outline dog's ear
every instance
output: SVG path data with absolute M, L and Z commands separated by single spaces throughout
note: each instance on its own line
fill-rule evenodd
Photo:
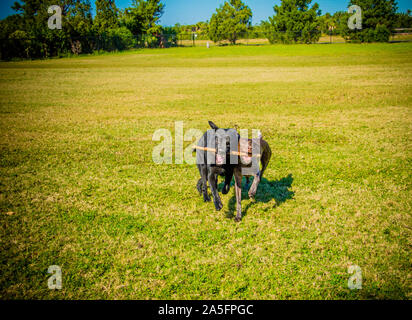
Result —
M 250 147 L 254 148 L 253 147 L 254 144 L 259 144 L 261 147 L 261 145 L 263 138 L 263 137 L 260 131 L 259 132 L 258 136 L 257 138 L 253 138 L 249 140 L 249 147 Z
M 212 129 L 216 130 L 220 129 L 211 121 L 208 121 L 209 124 Z
M 262 134 L 259 130 L 258 135 L 256 138 L 252 138 L 253 141 L 260 141 L 260 143 L 263 139 L 263 138 Z

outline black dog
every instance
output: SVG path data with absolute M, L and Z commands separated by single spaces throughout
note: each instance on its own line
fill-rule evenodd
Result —
M 230 183 L 233 176 L 234 165 L 231 164 L 231 157 L 230 153 L 231 145 L 237 144 L 239 138 L 235 129 L 219 129 L 213 122 L 209 121 L 209 124 L 212 128 L 212 130 L 208 130 L 199 141 L 196 147 L 197 161 L 197 165 L 201 177 L 197 184 L 198 191 L 203 194 L 204 202 L 212 201 L 211 200 L 207 192 L 207 182 L 208 180 L 213 198 L 215 207 L 217 211 L 221 210 L 223 206 L 217 190 L 218 175 L 225 176 L 225 186 L 222 191 L 223 194 L 228 194 L 230 187 Z
M 233 147 L 228 151 L 238 153 L 239 158 L 238 161 L 234 161 L 230 162 L 230 169 L 235 178 L 235 190 L 237 206 L 237 214 L 234 221 L 239 222 L 241 219 L 241 188 L 242 176 L 246 176 L 248 186 L 249 182 L 249 177 L 252 176 L 254 177 L 252 186 L 251 186 L 248 194 L 251 199 L 255 197 L 258 186 L 262 178 L 264 172 L 267 167 L 272 155 L 271 149 L 268 143 L 263 139 L 261 135 L 257 138 L 252 139 L 240 138 L 238 134 L 236 142 L 239 143 Z M 223 189 L 229 191 L 231 178 L 226 177 Z M 218 130 L 219 128 L 214 123 L 208 122 L 213 130 Z M 254 170 L 252 167 L 252 161 L 256 161 Z M 259 159 L 262 167 L 259 171 Z M 255 150 L 257 154 L 252 154 Z

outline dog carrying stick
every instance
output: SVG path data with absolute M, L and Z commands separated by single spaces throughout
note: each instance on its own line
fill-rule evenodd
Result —
M 194 146 L 194 149 L 202 150 L 204 151 L 216 153 L 216 149 L 206 147 Z M 246 153 L 234 151 L 231 151 L 232 156 L 233 155 L 244 156 L 250 156 Z M 252 157 L 260 158 L 260 154 L 252 155 Z

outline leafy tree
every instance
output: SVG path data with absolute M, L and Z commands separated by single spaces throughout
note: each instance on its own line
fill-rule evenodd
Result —
M 348 6 L 357 5 L 362 9 L 362 30 L 350 30 L 343 20 L 342 22 L 341 29 L 341 33 L 345 38 L 346 40 L 364 42 L 388 42 L 391 34 L 396 23 L 396 15 L 397 5 L 395 0 L 351 0 Z M 349 13 L 346 17 L 350 17 Z
M 330 13 L 326 13 L 326 14 L 319 17 L 318 16 L 319 26 L 320 31 L 324 34 L 328 34 L 333 33 L 331 34 L 336 34 L 336 26 L 337 24 L 334 18 Z
M 73 1 L 65 1 L 69 3 L 69 4 L 64 5 L 62 13 L 63 19 L 64 31 L 72 36 L 80 37 L 89 35 L 92 31 L 93 23 L 91 12 L 91 5 L 89 0 L 82 0 L 84 1 L 75 0 Z
M 18 12 L 10 18 L 4 20 L 5 30 L 2 34 L 2 38 L 8 38 L 5 49 L 2 47 L 2 57 L 9 56 L 23 56 L 18 52 L 24 52 L 24 57 L 46 57 L 60 54 L 69 50 L 72 42 L 72 38 L 83 36 L 89 32 L 92 21 L 90 4 L 89 0 L 21 0 L 13 4 L 12 8 Z M 57 4 L 62 8 L 62 29 L 49 30 L 47 22 L 49 18 L 48 7 Z M 24 45 L 24 49 L 14 50 L 14 44 L 20 47 Z
M 50 54 L 49 42 L 64 42 L 64 32 L 60 30 L 52 30 L 56 32 L 52 32 L 48 28 L 47 22 L 49 17 L 48 10 L 49 5 L 60 4 L 62 3 L 54 3 L 50 0 L 40 1 L 42 0 L 21 0 L 15 3 L 12 7 L 21 18 L 22 23 L 20 31 L 24 31 L 29 39 L 33 39 L 33 50 L 35 51 L 39 50 L 46 56 Z M 37 55 L 41 52 L 33 52 L 29 55 Z M 63 9 L 62 14 L 63 16 Z
M 197 23 L 196 24 L 197 32 L 206 31 L 208 30 L 208 22 L 205 22 L 201 21 Z
M 9 59 L 13 57 L 29 58 L 46 57 L 64 54 L 71 51 L 76 54 L 84 52 L 91 52 L 98 49 L 109 50 L 121 50 L 136 47 L 136 38 L 126 26 L 120 27 L 118 19 L 118 11 L 113 0 L 96 0 L 96 19 L 92 20 L 90 0 L 20 0 L 12 6 L 18 13 L 0 21 L 0 36 L 2 40 L 0 44 L 0 59 Z M 52 5 L 59 5 L 62 10 L 62 29 L 49 30 L 47 22 L 50 16 L 47 8 Z M 156 3 L 156 0 L 150 0 L 146 2 Z
M 163 41 L 162 44 L 163 47 L 177 46 L 178 36 L 178 29 L 177 31 L 175 27 L 162 27 L 161 33 L 163 38 L 161 40 Z
M 319 6 L 316 2 L 311 8 L 310 5 L 313 0 L 282 0 L 280 7 L 276 5 L 274 7 L 275 15 L 269 18 L 269 22 L 265 23 L 268 40 L 272 43 L 280 42 L 285 43 L 307 43 L 318 42 L 320 35 L 320 24 L 317 18 L 320 14 Z
M 13 14 L 0 21 L 0 39 L 4 40 L 7 39 L 10 34 L 17 30 L 23 30 L 23 20 L 20 14 Z
M 235 44 L 240 34 L 247 31 L 251 27 L 252 10 L 240 0 L 230 0 L 221 5 L 212 16 L 209 25 L 209 36 L 212 41 L 217 42 L 224 40 L 229 40 L 231 44 Z
M 249 31 L 248 32 L 248 37 L 251 38 L 256 38 L 254 39 L 265 37 L 264 35 L 265 33 L 265 23 L 264 21 L 260 21 L 262 22 L 258 25 L 251 26 Z
M 205 22 L 201 21 L 195 24 L 191 25 L 181 25 L 177 23 L 172 27 L 173 31 L 166 31 L 166 33 L 169 33 L 176 34 L 176 37 L 186 38 L 187 39 L 192 37 L 192 33 L 195 32 L 197 36 L 196 39 L 201 40 L 209 40 L 208 31 L 209 24 L 208 21 Z M 171 29 L 166 29 L 169 30 Z
M 347 12 L 343 11 L 338 11 L 333 14 L 333 20 L 336 26 L 335 33 L 336 34 L 343 35 L 345 31 L 347 28 L 347 23 L 349 18 L 349 14 Z
M 93 52 L 93 44 L 89 38 L 93 33 L 93 22 L 91 12 L 91 5 L 89 0 L 85 0 L 81 1 L 77 0 L 67 1 L 70 5 L 63 6 L 62 14 L 63 18 L 62 25 L 63 31 L 68 38 L 70 44 L 70 48 L 73 53 L 78 54 L 84 52 Z
M 132 7 L 125 9 L 121 16 L 121 23 L 127 27 L 134 35 L 147 34 L 151 35 L 159 33 L 161 31 L 161 27 L 162 26 L 158 25 L 160 19 L 164 12 L 165 5 L 159 0 L 133 0 Z
M 119 27 L 118 14 L 118 10 L 115 4 L 115 0 L 95 0 L 96 11 L 96 15 L 94 21 L 94 26 L 96 31 L 101 34 L 110 29 L 114 29 Z
M 96 16 L 94 20 L 94 27 L 99 36 L 96 45 L 99 50 L 113 51 L 129 49 L 136 46 L 137 42 L 133 34 L 124 22 L 124 13 L 118 10 L 114 0 L 96 0 Z
M 408 9 L 406 13 L 397 13 L 396 16 L 396 21 L 394 27 L 397 28 L 412 28 L 412 21 L 411 10 Z

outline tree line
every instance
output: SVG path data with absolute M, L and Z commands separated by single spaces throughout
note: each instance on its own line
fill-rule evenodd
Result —
M 161 36 L 164 30 L 158 23 L 163 13 L 165 5 L 159 0 L 133 0 L 130 7 L 123 10 L 118 9 L 114 0 L 95 0 L 96 15 L 92 17 L 92 8 L 90 0 L 20 0 L 11 7 L 17 12 L 0 21 L 1 59 L 8 59 L 13 57 L 28 58 L 48 57 L 65 55 L 69 52 L 74 54 L 85 53 L 90 53 L 101 50 L 108 51 L 129 49 L 135 47 L 156 47 L 161 46 L 163 40 Z M 49 29 L 48 22 L 50 15 L 48 11 L 49 7 L 57 4 L 61 9 L 61 29 Z
M 395 28 L 412 28 L 412 18 L 410 10 L 406 13 L 396 13 L 397 7 L 395 0 L 350 0 L 347 6 L 356 5 L 362 8 L 362 30 L 350 30 L 347 24 L 350 14 L 344 11 L 323 15 L 317 3 L 312 4 L 312 0 L 282 0 L 280 5 L 273 6 L 274 14 L 260 24 L 252 26 L 252 10 L 243 0 L 226 0 L 207 21 L 191 25 L 176 25 L 172 27 L 164 27 L 160 25 L 160 19 L 165 10 L 165 4 L 160 0 L 133 0 L 130 7 L 120 10 L 116 5 L 114 0 L 95 0 L 96 13 L 93 18 L 91 0 L 20 0 L 11 7 L 17 12 L 0 21 L 0 59 L 23 58 L 36 58 L 103 51 L 122 50 L 139 47 L 161 47 L 176 46 L 179 36 L 196 34 L 197 39 L 207 39 L 218 43 L 225 41 L 234 44 L 243 37 L 265 37 L 272 43 L 310 43 L 317 42 L 322 33 L 340 35 L 348 41 L 368 42 L 387 41 Z M 50 30 L 47 22 L 50 17 L 49 7 L 56 4 L 61 8 L 62 28 Z

